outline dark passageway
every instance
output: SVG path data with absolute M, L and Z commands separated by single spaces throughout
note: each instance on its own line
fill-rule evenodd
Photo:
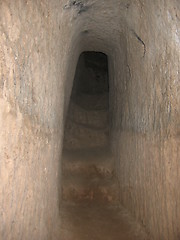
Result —
M 117 240 L 121 238 L 126 239 L 139 240 L 143 234 L 137 226 L 123 209 L 117 207 L 119 202 L 118 183 L 115 174 L 115 169 L 113 156 L 110 149 L 109 136 L 109 93 L 108 64 L 107 57 L 104 53 L 90 52 L 85 52 L 80 56 L 76 71 L 66 122 L 64 137 L 63 159 L 62 195 L 64 206 L 62 218 L 62 232 L 63 240 L 80 239 L 86 240 L 95 239 L 106 239 Z
M 14 1 L 2 0 L 0 4 L 0 151 L 0 240 L 136 240 L 147 239 L 144 230 L 151 240 L 180 240 L 180 101 L 180 0 L 50 0 L 32 1 L 18 0 Z
M 84 52 L 80 57 L 78 62 L 71 95 L 69 107 L 68 115 L 66 119 L 66 125 L 64 141 L 64 149 L 69 148 L 73 149 L 78 148 L 82 148 L 100 147 L 108 146 L 108 142 L 109 136 L 108 137 L 109 119 L 108 115 L 109 105 L 109 94 L 108 71 L 108 66 L 107 57 L 104 53 L 88 52 Z

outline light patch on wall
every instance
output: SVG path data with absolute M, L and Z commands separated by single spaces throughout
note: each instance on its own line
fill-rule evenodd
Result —
M 16 109 L 12 107 L 10 103 L 5 100 L 1 98 L 0 101 L 0 110 L 1 108 L 0 115 L 0 124 L 2 129 L 0 133 L 0 136 L 2 140 L 5 140 L 0 142 L 0 148 L 1 148 L 6 140 L 9 139 L 9 147 L 16 141 L 18 141 L 18 136 L 20 132 L 22 127 L 23 117 L 22 113 L 21 113 L 19 108 L 17 105 Z M 12 137 L 12 133 L 13 133 L 16 132 L 16 135 L 15 133 L 13 139 Z M 8 132 L 7 130 L 8 128 Z
M 20 21 L 18 17 L 13 14 L 5 3 L 2 4 L 2 9 L 1 13 L 3 13 L 3 15 L 1 17 L 2 24 L 7 31 L 7 34 L 10 40 L 10 41 L 14 42 L 15 41 L 19 38 L 21 27 Z
M 176 43 L 179 48 L 180 48 L 180 33 L 178 29 L 175 30 L 174 38 Z

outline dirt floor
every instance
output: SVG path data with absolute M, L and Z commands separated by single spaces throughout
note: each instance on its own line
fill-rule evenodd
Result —
M 123 240 L 143 240 L 148 239 L 146 235 L 137 223 L 136 224 L 129 215 L 124 209 L 108 207 L 86 206 L 74 206 L 66 205 L 62 210 L 62 225 L 61 232 L 62 240 Z
M 74 101 L 71 101 L 67 118 L 64 140 L 62 188 L 63 206 L 61 209 L 61 240 L 120 240 L 135 240 L 148 239 L 144 231 L 119 204 L 118 182 L 115 175 L 114 166 L 114 159 L 109 148 L 109 140 L 108 135 L 109 131 L 108 122 L 108 94 L 102 94 L 100 95 L 82 95 Z

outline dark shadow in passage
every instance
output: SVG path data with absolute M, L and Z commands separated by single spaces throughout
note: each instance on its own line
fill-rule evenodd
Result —
M 95 107 L 95 102 L 99 100 L 100 96 L 104 97 L 103 100 L 106 96 L 107 99 L 104 104 L 107 106 L 103 106 L 107 108 L 109 104 L 107 103 L 109 102 L 108 97 L 109 90 L 108 71 L 108 59 L 106 54 L 99 52 L 84 52 L 80 55 L 76 70 L 71 97 L 71 101 L 73 101 L 82 106 L 87 107 L 90 109 Z M 82 100 L 85 95 L 88 96 L 94 96 L 94 101 L 92 97 L 91 100 L 92 98 L 92 104 L 90 101 L 86 102 L 82 101 Z

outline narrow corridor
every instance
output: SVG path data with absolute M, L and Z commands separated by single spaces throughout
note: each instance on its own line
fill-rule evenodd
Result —
M 114 159 L 109 146 L 109 98 L 107 89 L 100 91 L 99 85 L 104 89 L 99 80 L 94 90 L 93 78 L 90 84 L 85 85 L 90 85 L 86 91 L 81 91 L 80 94 L 75 93 L 71 98 L 66 124 L 64 140 L 62 180 L 62 196 L 64 204 L 62 210 L 62 226 L 61 231 L 62 240 L 96 240 L 100 239 L 115 240 L 122 239 L 124 240 L 147 239 L 144 232 L 140 227 L 128 214 L 125 209 L 119 206 L 118 182 L 115 175 Z M 99 74 L 98 77 L 101 78 L 104 74 Z
M 1 0 L 0 5 L 0 153 L 0 240 L 118 240 L 125 239 L 180 240 L 180 64 L 180 0 L 43 0 L 39 1 L 21 0 Z

